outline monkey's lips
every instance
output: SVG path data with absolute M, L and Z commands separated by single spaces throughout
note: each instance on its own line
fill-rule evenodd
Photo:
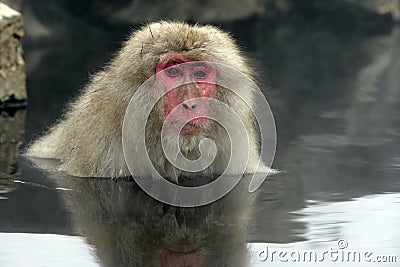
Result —
M 180 135 L 185 136 L 192 136 L 200 134 L 201 130 L 202 131 L 204 123 L 199 124 L 194 120 L 195 121 L 190 121 L 183 126 L 180 131 Z M 198 120 L 197 118 L 196 120 Z
M 172 123 L 170 125 L 171 129 L 173 129 L 178 132 L 182 136 L 192 136 L 199 135 L 204 129 L 207 122 L 207 118 L 198 118 L 191 120 L 188 122 L 184 122 L 180 120 L 176 120 Z

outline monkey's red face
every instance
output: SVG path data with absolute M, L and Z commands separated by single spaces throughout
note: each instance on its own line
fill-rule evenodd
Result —
M 165 118 L 174 110 L 170 119 L 183 127 L 179 134 L 187 136 L 196 135 L 200 133 L 202 126 L 206 123 L 207 111 L 208 111 L 206 98 L 214 98 L 217 96 L 216 91 L 216 68 L 211 62 L 199 61 L 194 61 L 185 57 L 178 53 L 174 52 L 170 52 L 163 57 L 156 66 L 157 80 L 160 86 L 166 90 L 173 89 L 167 92 L 164 98 L 165 102 L 163 114 Z M 179 65 L 188 62 L 193 62 L 190 64 Z

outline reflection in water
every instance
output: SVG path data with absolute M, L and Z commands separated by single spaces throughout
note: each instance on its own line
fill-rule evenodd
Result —
M 341 266 L 345 267 L 354 266 L 369 266 L 373 267 L 386 266 L 397 266 L 400 259 L 400 244 L 398 238 L 400 231 L 398 225 L 400 218 L 400 193 L 374 195 L 352 199 L 348 201 L 327 203 L 316 201 L 308 201 L 307 207 L 293 213 L 299 221 L 306 225 L 306 231 L 302 234 L 307 241 L 283 244 L 265 243 L 256 243 L 250 244 L 249 248 L 252 252 L 250 266 L 257 267 L 270 265 L 277 266 L 287 266 L 291 264 L 302 267 L 309 266 Z
M 320 241 L 318 242 L 335 241 L 341 239 L 347 239 L 353 248 L 380 248 L 394 248 L 400 245 L 398 238 L 400 235 L 400 229 L 397 225 L 400 219 L 400 193 L 391 194 L 371 195 L 364 197 L 356 198 L 346 201 L 334 203 L 314 202 L 310 202 L 309 206 L 295 213 L 300 215 L 297 219 L 306 223 L 308 229 L 304 234 L 307 240 Z M 367 235 L 368 242 L 364 242 Z M 385 228 L 385 232 L 380 230 Z
M 392 209 L 384 211 L 384 205 L 378 206 L 386 216 L 369 214 L 363 217 L 357 212 L 350 218 L 354 198 L 364 197 L 400 191 L 399 149 L 400 145 L 400 120 L 399 113 L 400 101 L 399 28 L 394 28 L 389 35 L 384 34 L 375 36 L 351 36 L 344 34 L 339 38 L 331 33 L 318 31 L 296 31 L 288 26 L 274 32 L 269 44 L 273 51 L 263 50 L 261 56 L 272 61 L 268 63 L 273 91 L 269 93 L 276 119 L 278 132 L 278 149 L 275 163 L 277 168 L 284 171 L 280 176 L 269 180 L 259 193 L 250 235 L 253 240 L 281 243 L 290 243 L 302 240 L 316 242 L 317 236 L 308 234 L 310 230 L 308 222 L 318 218 L 317 213 L 331 214 L 332 216 L 320 216 L 317 222 L 321 225 L 318 238 L 328 238 L 334 231 L 335 237 L 346 236 L 340 222 L 347 220 L 343 216 L 349 217 L 346 231 L 389 231 L 376 221 L 375 216 L 382 218 L 390 218 L 388 223 L 399 222 L 399 217 L 389 215 L 399 209 L 396 198 L 386 198 L 387 202 L 392 204 Z M 357 244 L 374 242 L 371 235 L 350 235 L 349 243 Z M 309 200 L 318 201 L 322 209 L 315 209 L 315 213 L 299 213 L 313 204 Z M 382 240 L 376 244 L 382 247 L 388 245 Z M 323 204 L 337 201 L 338 206 Z M 335 213 L 340 206 L 345 213 Z M 390 243 L 396 248 L 400 248 L 400 244 Z
M 73 189 L 63 194 L 65 202 L 77 229 L 95 249 L 98 258 L 103 266 L 198 266 L 247 266 L 248 254 L 246 243 L 246 222 L 249 216 L 254 194 L 248 193 L 248 180 L 252 177 L 245 177 L 237 187 L 224 198 L 210 205 L 196 208 L 177 208 L 166 205 L 153 199 L 142 191 L 134 182 L 123 180 L 113 181 L 106 179 L 81 179 L 65 176 L 58 178 L 60 186 Z
M 0 233 L 0 239 L 2 244 L 7 244 L 7 246 L 1 246 L 0 262 L 0 266 L 13 267 L 38 266 L 45 267 L 99 267 L 99 265 L 91 254 L 92 254 L 92 249 L 84 241 L 82 237 L 69 236 L 50 234 L 15 233 L 14 233 Z M 1 256 L 5 254 L 5 258 Z
M 6 198 L 4 195 L 12 191 L 16 188 L 15 184 L 7 181 L 11 179 L 18 178 L 20 174 L 17 162 L 17 156 L 19 147 L 21 146 L 24 140 L 26 111 L 18 109 L 18 110 L 0 111 L 0 199 Z
M 301 166 L 301 171 L 295 171 L 306 185 L 303 189 L 309 191 L 308 197 L 329 200 L 333 198 L 352 198 L 360 195 L 383 191 L 399 189 L 399 183 L 394 170 L 390 170 L 386 167 L 397 157 L 396 149 L 399 145 L 400 128 L 398 112 L 400 104 L 400 76 L 394 73 L 400 73 L 400 64 L 396 63 L 400 53 L 399 47 L 400 41 L 399 28 L 393 30 L 390 36 L 382 36 L 378 38 L 372 38 L 366 43 L 360 44 L 361 48 L 367 47 L 371 58 L 368 64 L 359 69 L 355 76 L 357 80 L 348 83 L 344 89 L 355 91 L 347 99 L 348 104 L 343 107 L 338 99 L 335 106 L 319 109 L 319 115 L 322 119 L 317 124 L 334 130 L 300 134 L 292 143 L 292 147 L 287 150 L 291 162 L 288 166 Z
M 352 105 L 346 112 L 346 128 L 349 139 L 352 144 L 362 146 L 375 146 L 392 141 L 400 136 L 400 130 L 398 126 L 399 118 L 398 114 L 400 99 L 400 92 L 399 88 L 400 80 L 400 65 L 399 61 L 400 53 L 400 28 L 395 28 L 390 36 L 371 41 L 369 45 L 373 47 L 371 50 L 372 54 L 372 59 L 371 63 L 360 70 L 357 76 L 356 84 L 357 88 Z
M 25 128 L 25 124 L 26 110 L 17 109 L 19 110 L 15 110 L 5 111 L 0 110 L 0 178 L 16 178 L 20 174 L 18 170 L 16 157 L 17 157 L 19 147 L 21 146 L 24 140 Z

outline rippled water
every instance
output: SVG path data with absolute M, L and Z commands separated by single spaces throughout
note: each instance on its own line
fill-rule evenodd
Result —
M 398 266 L 400 259 L 400 116 L 400 29 L 393 28 L 386 31 L 367 34 L 340 32 L 318 27 L 285 25 L 269 29 L 260 20 L 256 29 L 266 34 L 247 36 L 240 23 L 227 25 L 248 48 L 260 65 L 265 83 L 264 91 L 275 115 L 278 133 L 278 148 L 274 166 L 283 172 L 266 181 L 256 194 L 249 194 L 245 189 L 246 179 L 227 197 L 209 206 L 195 209 L 176 209 L 161 204 L 146 195 L 131 181 L 114 181 L 98 179 L 77 179 L 56 173 L 45 174 L 15 154 L 18 147 L 38 134 L 58 117 L 63 106 L 83 81 L 88 69 L 98 68 L 101 58 L 82 57 L 96 44 L 97 39 L 89 39 L 79 47 L 72 44 L 44 47 L 30 44 L 26 46 L 25 55 L 27 62 L 30 103 L 27 109 L 0 113 L 0 266 L 101 266 L 139 266 L 148 265 L 162 258 L 163 266 L 285 266 L 295 261 L 298 266 L 309 266 L 319 261 L 318 266 Z M 105 59 L 114 46 L 104 43 L 97 52 Z M 381 264 L 382 260 L 398 262 Z

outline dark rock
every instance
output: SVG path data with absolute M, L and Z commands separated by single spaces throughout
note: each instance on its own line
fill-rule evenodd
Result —
M 21 14 L 2 3 L 0 3 L 0 106 L 3 106 L 9 103 L 14 103 L 14 105 L 23 105 L 27 97 L 26 88 L 25 63 L 22 57 L 22 52 L 21 39 L 24 35 L 23 23 Z

